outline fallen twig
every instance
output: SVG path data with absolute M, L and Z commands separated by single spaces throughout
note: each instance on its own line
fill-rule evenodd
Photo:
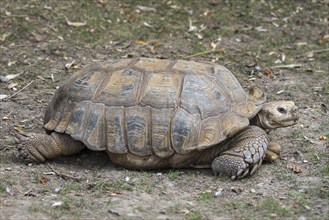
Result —
M 329 48 L 325 48 L 327 49 L 321 49 L 317 50 L 309 51 L 303 54 L 303 55 L 313 53 L 319 53 L 329 51 Z
M 299 64 L 288 64 L 286 65 L 282 65 L 272 66 L 271 68 L 275 69 L 276 68 L 287 68 L 285 69 L 299 68 L 303 65 Z
M 9 99 L 13 97 L 21 92 L 33 83 L 35 80 L 32 80 L 31 82 L 26 85 L 21 89 L 10 96 L 7 98 Z
M 76 181 L 79 182 L 81 181 L 81 178 L 80 177 L 76 177 L 66 174 L 60 173 L 53 168 L 48 162 L 47 165 L 47 166 L 58 176 L 63 179 L 71 179 Z
M 225 52 L 225 49 L 223 48 L 216 50 L 211 50 L 205 51 L 190 55 L 186 56 L 181 56 L 181 58 L 186 59 L 186 58 L 190 58 L 201 55 L 212 53 L 216 53 L 223 52 L 221 53 Z

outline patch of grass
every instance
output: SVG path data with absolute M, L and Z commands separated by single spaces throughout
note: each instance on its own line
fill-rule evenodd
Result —
M 186 216 L 187 219 L 192 220 L 199 220 L 203 219 L 202 214 L 198 211 L 190 211 Z
M 82 198 L 75 198 L 67 196 L 62 196 L 64 197 L 60 197 L 59 201 L 61 201 L 62 205 L 54 207 L 51 207 L 51 204 L 45 204 L 41 203 L 39 204 L 32 204 L 32 205 L 28 207 L 28 211 L 32 213 L 46 213 L 54 218 L 60 218 L 68 214 L 74 219 L 75 218 L 79 218 L 81 215 L 81 209 L 86 207 L 85 200 Z M 92 208 L 97 208 L 95 207 L 89 207 Z
M 287 169 L 285 164 L 280 164 L 280 165 L 275 167 L 277 168 L 272 170 L 272 171 L 277 179 L 279 180 L 277 181 L 292 181 L 294 179 L 293 176 L 294 175 L 292 171 L 288 169 Z
M 145 177 L 149 178 L 153 176 L 153 172 L 142 171 L 142 175 Z
M 138 179 L 138 180 L 135 185 L 140 189 L 141 189 L 150 194 L 154 191 L 155 185 L 155 183 L 149 179 L 141 178 L 143 179 Z
M 78 182 L 68 182 L 68 184 L 67 182 L 59 193 L 64 195 L 73 191 L 74 192 L 80 191 L 85 189 L 85 186 L 82 184 Z
M 308 198 L 307 199 L 305 193 L 295 192 L 297 191 L 293 191 L 289 193 L 292 199 L 299 205 L 303 207 L 307 206 L 311 203 L 310 202 Z
M 307 157 L 308 161 L 312 163 L 315 163 L 320 161 L 320 159 L 319 155 L 316 153 L 313 152 L 307 155 Z
M 213 195 L 211 190 L 206 190 L 202 192 L 201 192 L 198 197 L 198 200 L 203 201 L 208 201 L 212 199 L 213 199 Z
M 274 216 L 283 217 L 287 217 L 291 216 L 292 212 L 287 208 L 281 205 L 279 201 L 276 199 L 270 197 L 266 197 L 262 202 L 261 207 L 264 213 L 269 217 Z
M 179 170 L 170 170 L 168 174 L 168 178 L 173 181 L 177 179 L 178 179 L 179 175 Z
M 329 177 L 329 166 L 327 163 L 321 171 L 322 172 L 324 176 Z
M 170 213 L 176 213 L 180 212 L 183 208 L 181 204 L 177 203 L 177 204 L 172 205 L 167 208 L 167 211 Z
M 101 181 L 97 182 L 95 186 L 93 187 L 96 192 L 100 193 L 101 196 L 103 194 L 101 193 L 112 192 L 117 192 L 123 190 L 131 191 L 133 189 L 131 185 L 123 180 L 113 180 L 111 181 Z
M 322 89 L 323 93 L 329 93 L 329 83 L 325 83 L 322 85 Z
M 14 183 L 8 176 L 4 175 L 3 174 L 0 178 L 0 196 L 5 195 L 6 193 L 6 187 L 11 187 L 15 184 Z
M 329 204 L 329 199 L 328 201 L 329 196 L 329 186 L 328 188 L 329 183 L 328 182 L 323 184 L 326 184 L 324 185 L 316 185 L 307 189 L 307 194 L 311 197 L 313 197 L 327 199 L 326 201 L 328 202 L 325 203 Z
M 227 211 L 237 210 L 244 209 L 248 207 L 248 206 L 249 205 L 244 202 L 240 201 L 236 200 L 238 201 L 234 201 L 227 203 L 224 204 L 223 210 L 222 209 L 216 209 L 219 210 L 221 212 L 224 210 Z

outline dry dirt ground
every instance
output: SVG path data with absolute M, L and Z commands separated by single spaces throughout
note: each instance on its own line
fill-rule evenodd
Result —
M 168 0 L 146 1 L 83 0 L 79 1 L 35 0 L 0 0 L 0 73 L 1 77 L 0 88 L 0 219 L 301 219 L 329 219 L 329 172 L 328 159 L 329 119 L 328 114 L 329 102 L 328 1 L 313 0 L 297 1 L 227 1 L 223 0 L 185 1 Z M 300 120 L 296 126 L 271 132 L 270 137 L 283 145 L 281 159 L 271 164 L 265 163 L 253 176 L 233 182 L 226 177 L 215 177 L 209 169 L 160 170 L 149 172 L 127 170 L 113 165 L 102 152 L 85 151 L 75 156 L 57 158 L 44 164 L 25 164 L 17 158 L 13 133 L 17 129 L 27 131 L 43 132 L 42 123 L 43 113 L 56 88 L 74 72 L 95 61 L 142 56 L 163 58 L 210 61 L 224 65 L 233 72 L 246 90 L 252 84 L 260 85 L 266 90 L 269 100 L 278 99 L 294 100 L 300 108 Z

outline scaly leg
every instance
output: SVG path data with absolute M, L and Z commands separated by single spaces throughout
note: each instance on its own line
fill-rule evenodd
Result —
M 266 132 L 260 128 L 255 126 L 249 126 L 241 131 L 229 140 L 229 149 L 213 160 L 212 164 L 212 168 L 215 174 L 223 173 L 229 175 L 231 178 L 233 180 L 242 178 L 249 174 L 253 174 L 255 171 L 261 164 L 265 156 L 266 151 L 268 146 L 268 138 Z
M 16 138 L 17 148 L 19 152 L 19 157 L 23 159 L 26 162 L 44 162 L 48 159 L 51 159 L 57 156 L 64 155 L 71 155 L 79 152 L 86 147 L 82 142 L 74 140 L 71 136 L 62 133 L 52 132 L 50 135 L 41 133 L 31 133 L 19 132 L 15 134 Z

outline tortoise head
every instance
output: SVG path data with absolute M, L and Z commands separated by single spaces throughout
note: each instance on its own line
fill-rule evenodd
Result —
M 291 126 L 296 124 L 299 118 L 298 112 L 298 108 L 293 101 L 271 101 L 271 102 L 264 103 L 262 108 L 258 114 L 257 117 L 259 125 L 265 129 L 275 129 L 277 128 Z

